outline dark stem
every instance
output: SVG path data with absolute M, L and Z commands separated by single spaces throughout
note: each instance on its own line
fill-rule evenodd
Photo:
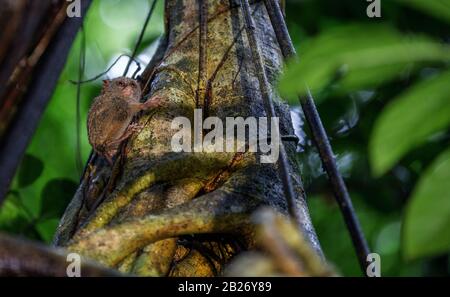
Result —
M 356 214 L 348 191 L 342 176 L 338 170 L 334 155 L 327 134 L 323 125 L 311 94 L 308 89 L 307 96 L 299 97 L 299 100 L 311 131 L 312 137 L 321 158 L 323 166 L 328 176 L 334 195 L 339 206 L 352 239 L 359 261 L 361 268 L 365 274 L 367 266 L 367 255 L 371 253 Z M 284 58 L 293 58 L 297 57 L 296 52 L 290 37 L 283 15 L 279 6 L 277 0 L 264 0 L 274 30 Z
M 121 54 L 106 70 L 99 74 L 91 78 L 86 80 L 80 81 L 69 80 L 70 83 L 75 84 L 81 84 L 91 82 L 96 80 L 102 77 L 102 76 L 106 74 L 117 64 L 120 59 L 121 58 L 125 56 L 126 57 L 130 58 L 130 61 L 134 61 L 136 64 L 138 68 L 136 72 L 138 72 L 140 69 L 140 63 L 134 58 L 133 57 L 126 54 Z
M 80 109 L 81 99 L 81 83 L 77 83 L 76 100 L 76 164 L 77 170 L 80 176 L 83 169 L 82 161 L 81 142 L 81 113 Z M 86 37 L 83 25 L 82 23 L 80 30 L 81 34 L 81 40 L 79 62 L 79 66 L 78 81 L 82 80 L 85 70 L 85 65 L 86 43 Z
M 135 57 L 142 41 L 147 27 L 148 25 L 156 5 L 157 0 L 154 0 L 148 13 L 146 19 L 142 28 L 139 36 L 132 53 L 131 58 L 128 62 L 125 69 L 123 76 L 126 76 L 129 70 L 132 61 Z M 135 75 L 134 73 L 133 76 Z
M 255 24 L 250 10 L 250 6 L 248 0 L 241 0 L 241 4 L 249 46 L 251 50 L 254 65 L 259 83 L 261 93 L 269 123 L 271 118 L 276 116 L 274 108 L 268 80 L 265 71 L 259 44 L 255 32 Z M 296 198 L 288 170 L 289 166 L 288 158 L 283 143 L 280 143 L 280 148 L 278 164 L 278 170 L 283 186 L 285 196 L 287 201 L 287 205 L 289 213 L 295 220 L 296 223 L 299 227 L 301 224 L 301 219 L 296 208 Z M 277 131 L 271 131 L 271 133 L 280 133 Z
M 208 0 L 198 0 L 199 24 L 199 62 L 198 77 L 196 95 L 196 106 L 204 108 L 204 116 L 207 117 L 208 102 L 206 102 L 205 89 L 207 78 L 207 46 L 208 24 Z

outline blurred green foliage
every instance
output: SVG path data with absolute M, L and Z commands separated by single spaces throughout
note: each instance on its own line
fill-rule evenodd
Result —
M 405 154 L 410 150 L 426 142 L 430 136 L 448 127 L 450 123 L 450 70 L 430 78 L 427 78 L 411 87 L 407 91 L 392 99 L 392 102 L 385 107 L 381 115 L 377 118 L 370 144 L 371 160 L 374 174 L 378 176 L 385 173 L 389 169 Z
M 413 0 L 395 0 L 405 5 L 418 9 L 426 13 L 430 14 L 439 18 L 449 23 L 450 23 L 450 6 L 448 0 L 435 0 L 431 1 Z
M 408 258 L 414 258 L 448 252 L 450 245 L 450 198 L 449 194 L 450 168 L 450 150 L 448 149 L 441 154 L 423 174 L 418 183 L 414 191 L 410 202 L 406 210 L 404 222 L 404 229 L 403 233 L 405 254 Z
M 369 2 L 350 0 L 287 0 L 287 19 L 290 32 L 300 56 L 300 64 L 289 66 L 280 82 L 281 90 L 298 114 L 299 109 L 295 94 L 304 90 L 304 83 L 308 83 L 313 89 L 320 113 L 331 139 L 340 169 L 346 180 L 365 234 L 373 251 L 381 255 L 382 275 L 440 275 L 449 273 L 449 245 L 450 191 L 448 183 L 450 171 L 448 147 L 449 101 L 448 49 L 450 9 L 449 0 L 422 1 L 418 0 L 382 1 L 382 17 L 370 19 L 365 13 Z M 76 167 L 76 87 L 67 81 L 77 78 L 81 35 L 78 34 L 57 87 L 17 173 L 7 199 L 0 210 L 0 229 L 50 243 L 60 216 L 76 189 L 80 175 Z M 105 70 L 119 54 L 131 52 L 151 2 L 146 0 L 95 0 L 84 22 L 86 37 L 86 78 L 92 77 Z M 344 275 L 361 275 L 357 259 L 344 223 L 327 183 L 318 155 L 308 136 L 307 126 L 303 125 L 306 134 L 298 157 L 306 187 L 311 215 L 325 254 Z M 82 86 L 82 154 L 84 163 L 90 151 L 85 128 L 86 114 L 91 101 L 99 92 L 101 84 L 97 81 Z M 163 30 L 163 1 L 159 1 L 140 50 L 147 50 Z M 110 75 L 121 75 L 116 66 Z
M 448 254 L 450 247 L 450 194 L 448 152 L 442 152 L 448 147 L 450 120 L 450 78 L 448 68 L 450 60 L 449 33 L 450 0 L 426 1 L 381 1 L 382 18 L 369 18 L 366 14 L 367 1 L 335 1 L 321 0 L 317 1 L 288 1 L 287 20 L 301 61 L 288 61 L 287 66 L 279 81 L 279 92 L 293 104 L 297 104 L 299 95 L 305 94 L 308 86 L 314 95 L 337 156 L 337 161 L 351 191 L 355 207 L 372 250 L 381 255 L 382 275 L 449 275 Z M 299 158 L 307 185 L 311 214 L 325 253 L 345 275 L 360 275 L 350 240 L 326 182 L 316 150 L 308 139 L 304 144 Z
M 407 67 L 411 68 L 413 63 L 440 61 L 446 62 L 450 60 L 450 48 L 429 38 L 422 36 L 405 35 L 385 25 L 358 25 L 354 24 L 330 28 L 317 37 L 306 43 L 301 50 L 301 63 L 290 62 L 279 84 L 281 94 L 292 102 L 296 100 L 296 96 L 306 94 L 306 84 L 313 93 L 317 93 L 331 84 L 344 94 L 351 91 L 379 85 L 400 75 L 405 71 Z

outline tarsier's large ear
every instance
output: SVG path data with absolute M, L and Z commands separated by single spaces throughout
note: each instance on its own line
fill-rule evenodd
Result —
M 103 88 L 105 88 L 109 86 L 110 81 L 108 80 L 103 80 Z
M 102 84 L 101 94 L 105 94 L 105 91 L 106 93 L 108 87 L 110 83 L 110 81 L 108 80 L 103 80 L 103 86 Z

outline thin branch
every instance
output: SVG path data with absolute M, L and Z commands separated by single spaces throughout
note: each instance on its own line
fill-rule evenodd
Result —
M 211 104 L 212 98 L 212 89 L 213 83 L 215 80 L 219 71 L 224 65 L 227 60 L 232 49 L 235 45 L 236 44 L 245 28 L 244 24 L 235 35 L 232 42 L 231 43 L 226 50 L 220 61 L 214 71 L 211 75 L 207 81 L 206 85 L 205 98 L 205 106 L 207 107 Z M 232 86 L 234 86 L 235 79 L 236 79 L 242 65 L 242 61 L 240 62 L 238 71 L 235 76 L 232 83 Z M 252 15 L 256 13 L 259 7 L 258 5 L 252 13 Z M 204 116 L 207 117 L 207 115 Z
M 330 143 L 326 132 L 309 89 L 306 97 L 299 97 L 299 100 L 310 128 L 314 142 L 317 148 L 322 161 L 323 166 L 328 175 L 329 179 L 334 195 L 343 215 L 346 224 L 351 236 L 363 273 L 365 273 L 367 265 L 366 257 L 370 252 L 368 245 L 353 206 L 351 199 L 344 181 L 338 169 Z M 289 34 L 282 12 L 276 0 L 264 0 L 274 30 L 284 58 L 295 58 L 297 55 Z
M 256 29 L 254 21 L 250 10 L 250 6 L 248 0 L 241 0 L 241 6 L 244 17 L 246 30 L 249 46 L 251 50 L 254 65 L 259 83 L 261 93 L 269 122 L 271 118 L 276 116 L 271 94 L 269 83 L 265 71 L 259 44 L 255 31 Z M 285 196 L 289 213 L 294 219 L 298 226 L 301 226 L 301 219 L 297 210 L 296 203 L 297 200 L 289 173 L 289 161 L 283 143 L 280 143 L 280 148 L 278 166 L 279 175 L 282 182 Z M 278 131 L 270 131 L 273 133 L 278 133 Z
M 145 32 L 150 20 L 157 2 L 159 0 L 154 0 L 147 15 L 146 19 L 142 28 L 139 36 L 132 53 L 131 57 L 126 66 L 123 76 L 126 76 L 129 70 L 132 61 L 135 57 L 139 48 L 139 47 L 142 42 Z M 134 77 L 137 72 L 136 71 L 133 75 L 133 77 Z
M 106 70 L 99 74 L 91 78 L 86 80 L 80 81 L 68 80 L 73 84 L 80 84 L 94 81 L 100 78 L 107 73 L 117 64 L 120 59 L 121 58 L 125 56 L 129 58 L 137 64 L 138 68 L 136 71 L 137 73 L 140 69 L 140 64 L 136 59 L 129 55 L 125 54 L 121 54 Z
M 223 66 L 227 60 L 232 49 L 238 41 L 241 36 L 241 35 L 245 28 L 244 24 L 235 35 L 232 42 L 231 43 L 227 48 L 225 52 L 217 66 L 212 74 L 208 80 L 206 93 L 208 93 L 208 88 L 211 88 L 214 81 L 219 71 Z M 252 17 L 258 10 L 260 6 L 257 6 L 252 13 Z M 237 73 L 239 73 L 242 65 L 240 62 L 239 67 Z M 236 77 L 233 80 L 232 86 L 234 84 Z
M 205 91 L 205 87 L 207 80 L 207 58 L 208 22 L 208 0 L 199 0 L 198 4 L 199 4 L 198 10 L 199 12 L 199 62 L 198 77 L 196 95 L 196 106 L 199 107 L 208 108 L 207 102 L 201 102 L 202 100 L 206 101 Z M 204 116 L 207 117 L 207 111 Z
M 80 108 L 81 102 L 81 83 L 78 83 L 76 93 L 76 134 L 75 132 L 76 138 L 76 167 L 79 174 L 81 177 L 81 172 L 83 167 L 82 163 L 81 140 L 81 112 Z M 86 36 L 84 28 L 82 23 L 80 28 L 81 38 L 80 50 L 79 63 L 79 67 L 78 80 L 81 81 L 85 71 L 86 44 Z
M 237 78 L 241 72 L 241 71 L 243 64 L 243 58 L 240 58 L 239 60 L 239 64 L 238 69 L 235 74 L 231 84 L 234 89 L 235 83 Z

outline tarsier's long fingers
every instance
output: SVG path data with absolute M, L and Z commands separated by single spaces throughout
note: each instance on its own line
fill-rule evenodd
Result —
M 159 96 L 154 96 L 150 98 L 143 103 L 141 105 L 141 110 L 145 110 L 162 106 L 163 104 L 163 98 Z
M 143 218 L 132 220 L 98 230 L 79 238 L 66 248 L 70 251 L 77 252 L 108 266 L 114 266 L 132 252 L 158 240 L 194 233 L 231 233 L 246 234 L 246 228 L 250 228 L 249 215 L 261 202 L 254 198 L 220 190 L 216 190 L 189 202 L 162 212 L 157 215 L 149 215 Z M 198 210 L 194 213 L 192 209 Z

